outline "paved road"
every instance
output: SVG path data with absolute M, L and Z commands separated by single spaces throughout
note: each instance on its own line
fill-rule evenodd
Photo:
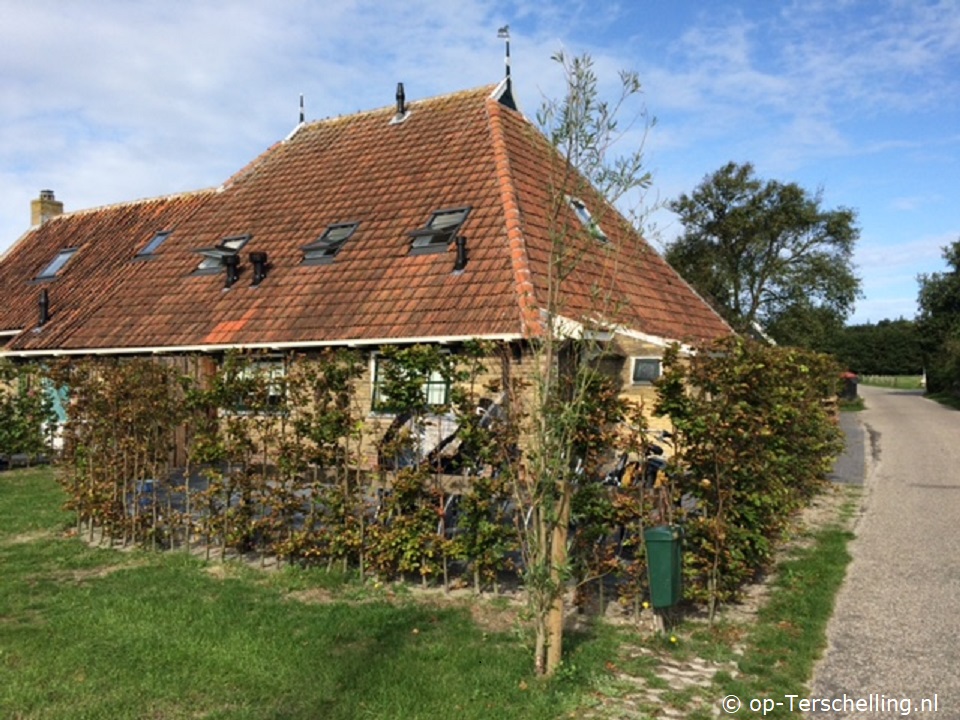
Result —
M 960 412 L 946 409 L 916 393 L 860 387 L 868 409 L 858 414 L 867 448 L 864 511 L 855 528 L 856 538 L 850 545 L 853 558 L 828 629 L 829 646 L 814 675 L 811 698 L 865 698 L 866 710 L 808 713 L 809 718 L 875 718 L 922 717 L 960 720 Z M 938 712 L 919 713 L 920 700 L 936 695 Z

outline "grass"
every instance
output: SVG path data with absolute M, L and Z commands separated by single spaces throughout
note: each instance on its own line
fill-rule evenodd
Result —
M 786 694 L 809 696 L 808 684 L 815 665 L 826 645 L 826 628 L 850 558 L 846 547 L 853 536 L 847 527 L 859 501 L 859 489 L 850 487 L 836 490 L 845 495 L 836 521 L 807 534 L 778 566 L 769 597 L 752 623 L 719 620 L 716 624 L 686 621 L 671 631 L 679 639 L 676 644 L 660 641 L 658 654 L 619 660 L 618 667 L 644 679 L 647 687 L 664 687 L 657 670 L 663 662 L 682 663 L 698 658 L 714 662 L 719 669 L 711 681 L 691 690 L 676 691 L 661 697 L 690 720 L 713 718 L 720 699 L 736 694 L 745 704 L 741 712 L 751 713 L 747 704 L 750 700 L 767 698 L 783 702 Z M 784 718 L 797 716 L 785 706 L 768 709 L 764 718 Z M 652 717 L 657 717 L 657 705 L 640 702 L 640 707 Z M 623 642 L 632 641 L 624 635 Z
M 242 565 L 210 566 L 186 554 L 96 549 L 63 533 L 71 518 L 57 509 L 64 499 L 47 468 L 0 473 L 0 568 L 0 717 L 17 720 L 127 718 L 159 719 L 388 718 L 554 718 L 617 710 L 616 699 L 634 700 L 621 707 L 628 717 L 656 717 L 667 703 L 690 720 L 709 719 L 721 698 L 733 693 L 744 699 L 804 694 L 814 665 L 825 644 L 825 628 L 847 565 L 848 521 L 857 501 L 856 489 L 847 488 L 845 512 L 836 522 L 809 534 L 779 567 L 769 600 L 753 622 L 684 622 L 671 630 L 678 642 L 600 624 L 587 634 L 567 634 L 565 663 L 553 681 L 539 681 L 531 675 L 531 651 L 519 633 L 478 628 L 467 608 L 433 602 L 318 571 L 295 569 L 265 574 Z M 720 673 L 695 687 L 673 688 L 657 674 L 664 662 L 686 663 L 700 659 L 721 665 Z M 645 697 L 643 687 L 661 689 L 658 702 Z M 765 717 L 788 717 L 782 707 Z M 321 601 L 301 602 L 303 593 Z
M 859 383 L 865 385 L 898 389 L 918 390 L 923 388 L 922 379 L 921 375 L 898 376 L 888 375 L 860 375 L 858 379 Z
M 199 560 L 181 553 L 124 552 L 91 548 L 77 539 L 62 536 L 70 518 L 56 509 L 63 500 L 47 469 L 0 474 L 0 563 L 5 571 L 0 590 L 0 717 L 17 719 L 182 718 L 431 718 L 453 715 L 459 718 L 548 718 L 575 704 L 590 685 L 588 668 L 601 665 L 600 657 L 611 651 L 611 634 L 571 637 L 569 662 L 561 681 L 541 682 L 531 676 L 531 653 L 513 632 L 486 632 L 474 624 L 467 610 L 407 601 L 390 601 L 371 592 L 363 601 L 306 603 L 291 599 L 290 590 L 310 587 L 317 573 L 290 571 L 267 576 L 236 565 L 214 575 Z

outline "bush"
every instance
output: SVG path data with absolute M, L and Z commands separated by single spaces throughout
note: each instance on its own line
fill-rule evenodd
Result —
M 772 347 L 733 337 L 700 349 L 690 360 L 681 359 L 676 346 L 664 358 L 665 373 L 658 386 L 658 412 L 670 417 L 676 429 L 677 454 L 673 467 L 677 493 L 696 503 L 686 519 L 688 544 L 687 571 L 691 598 L 713 602 L 734 598 L 741 586 L 769 563 L 772 544 L 794 512 L 807 503 L 822 486 L 833 461 L 842 448 L 842 436 L 828 402 L 836 395 L 838 371 L 829 357 L 796 349 Z

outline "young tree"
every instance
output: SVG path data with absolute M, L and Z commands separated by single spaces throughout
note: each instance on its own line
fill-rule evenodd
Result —
M 618 419 L 623 408 L 598 404 L 604 381 L 594 361 L 600 349 L 587 332 L 575 338 L 564 328 L 566 283 L 588 253 L 599 251 L 582 243 L 583 230 L 569 225 L 569 200 L 598 190 L 612 203 L 632 190 L 648 188 L 651 175 L 643 171 L 642 146 L 627 156 L 612 157 L 610 148 L 624 135 L 617 118 L 627 99 L 640 93 L 640 82 L 636 73 L 620 73 L 620 96 L 612 103 L 601 99 L 591 57 L 585 55 L 571 60 L 561 53 L 552 58 L 561 66 L 567 87 L 561 100 L 544 102 L 537 121 L 562 158 L 549 179 L 551 209 L 549 217 L 550 248 L 546 291 L 541 301 L 542 332 L 535 342 L 535 370 L 526 414 L 528 443 L 521 466 L 516 473 L 517 498 L 520 509 L 520 544 L 524 564 L 525 584 L 535 628 L 535 670 L 541 674 L 553 674 L 561 662 L 565 588 L 569 577 L 568 538 L 571 507 L 579 473 L 590 474 L 607 424 Z M 602 275 L 592 287 L 594 317 L 602 317 L 611 310 L 612 278 Z M 598 229 L 602 218 L 593 218 Z
M 731 162 L 707 177 L 690 195 L 684 194 L 667 205 L 678 214 L 685 229 L 683 235 L 667 247 L 666 259 L 740 331 L 753 332 L 758 324 L 780 343 L 806 345 L 830 327 L 840 327 L 849 315 L 860 292 L 860 281 L 853 271 L 852 254 L 859 233 L 853 209 L 823 210 L 821 192 L 812 195 L 795 183 L 759 180 L 751 163 L 739 165 Z

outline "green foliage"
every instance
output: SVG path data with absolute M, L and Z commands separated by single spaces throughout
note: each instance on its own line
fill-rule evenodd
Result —
M 678 215 L 686 231 L 667 248 L 666 260 L 721 312 L 736 329 L 750 333 L 758 322 L 780 343 L 810 346 L 843 324 L 860 292 L 860 281 L 853 272 L 852 253 L 859 234 L 855 212 L 849 209 L 822 210 L 820 192 L 812 195 L 796 184 L 756 179 L 752 164 L 729 163 L 705 179 L 690 195 L 684 194 L 668 205 Z
M 42 370 L 34 365 L 18 365 L 7 359 L 0 357 L 0 456 L 23 454 L 32 458 L 49 452 L 50 439 L 49 432 L 56 420 L 50 396 L 44 384 Z
M 919 375 L 924 367 L 920 332 L 915 322 L 901 318 L 896 320 L 884 320 L 879 323 L 847 326 L 815 346 L 817 350 L 833 354 L 842 366 L 860 375 Z
M 948 392 L 954 394 L 960 393 L 960 239 L 943 249 L 943 257 L 948 266 L 948 270 L 940 273 L 924 274 L 919 277 L 920 288 L 918 298 L 919 312 L 917 324 L 922 343 L 923 354 L 928 376 L 928 387 L 931 392 Z
M 804 505 L 822 486 L 827 471 L 842 447 L 842 435 L 825 401 L 836 395 L 838 372 L 831 358 L 806 351 L 772 347 L 732 337 L 700 350 L 689 360 L 681 359 L 675 347 L 664 358 L 665 373 L 659 386 L 657 412 L 670 416 L 677 432 L 676 491 L 696 500 L 696 509 L 686 521 L 687 565 L 691 597 L 713 601 L 734 598 L 740 586 L 769 563 L 772 545 L 792 513 Z

